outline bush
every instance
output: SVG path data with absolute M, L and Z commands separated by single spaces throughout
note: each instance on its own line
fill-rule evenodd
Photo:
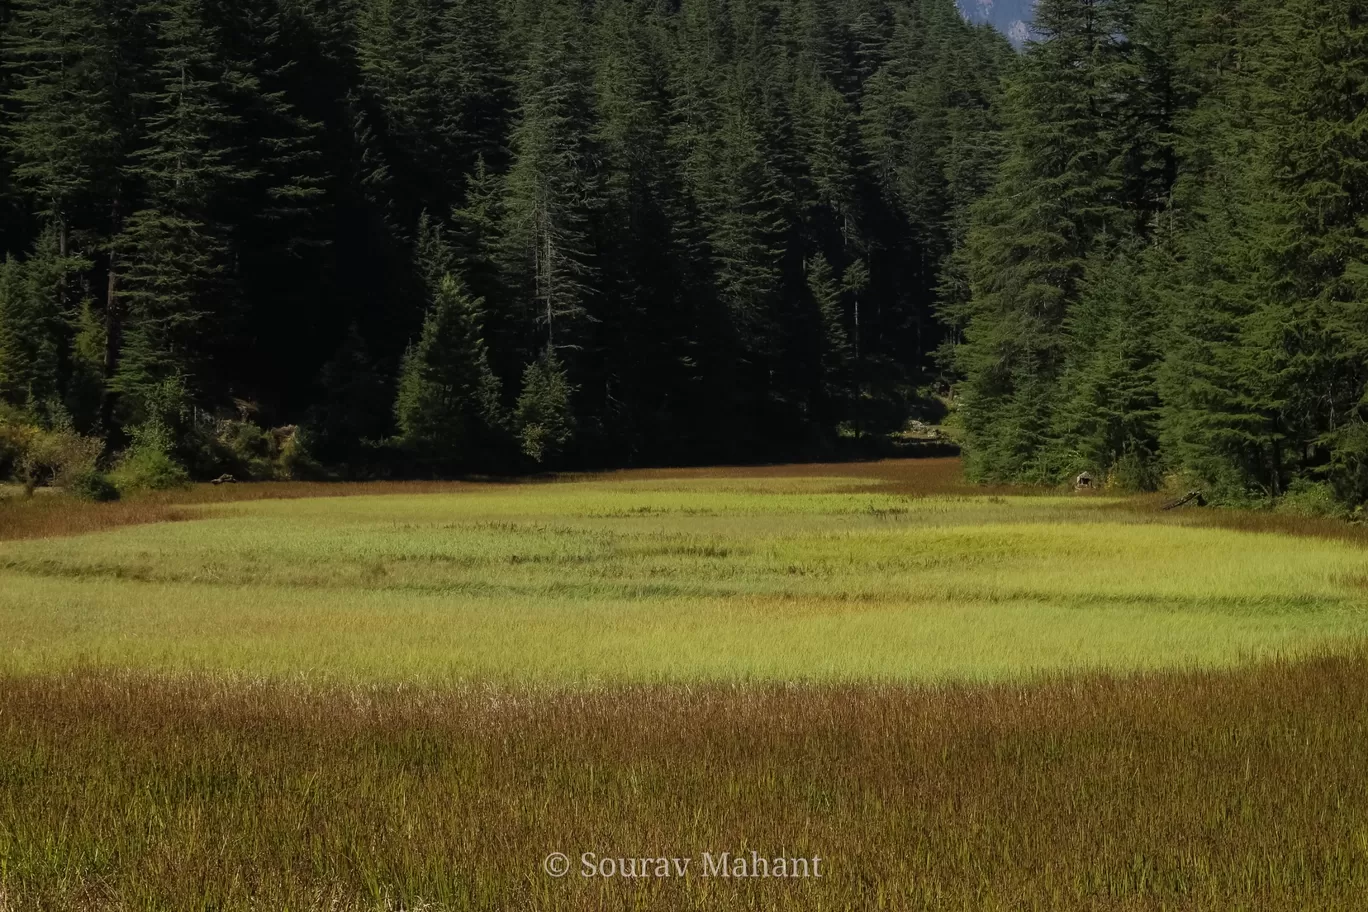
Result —
M 1140 448 L 1128 447 L 1115 462 L 1107 474 L 1106 487 L 1128 492 L 1152 492 L 1160 489 L 1164 480 L 1156 459 L 1148 452 Z
M 524 454 L 539 464 L 552 459 L 562 451 L 574 435 L 575 425 L 571 399 L 577 388 L 568 382 L 564 368 L 549 348 L 540 358 L 527 366 L 524 376 L 524 389 L 517 402 L 516 420 Z
M 176 452 L 184 455 L 193 475 L 199 478 L 209 478 L 231 473 L 236 479 L 253 481 L 292 480 L 324 477 L 326 473 L 311 454 L 312 437 L 306 429 L 291 425 L 266 429 L 246 417 L 213 417 L 202 413 Z
M 120 491 L 127 492 L 142 490 L 163 490 L 186 486 L 190 480 L 187 470 L 171 456 L 171 450 L 174 441 L 168 428 L 159 421 L 150 421 L 132 430 L 133 441 L 130 447 L 123 453 L 110 477 Z
M 1291 483 L 1286 493 L 1277 502 L 1275 508 L 1278 512 L 1302 516 L 1341 517 L 1347 514 L 1344 505 L 1337 498 L 1331 484 L 1317 483 L 1305 478 L 1298 478 Z
M 189 476 L 185 469 L 166 452 L 154 449 L 134 447 L 125 452 L 110 477 L 119 490 L 125 492 L 144 490 L 164 490 L 186 486 L 189 482 Z
M 75 474 L 66 482 L 65 489 L 68 494 L 81 500 L 96 502 L 106 502 L 119 500 L 120 492 L 105 474 L 93 469 L 89 469 Z
M 32 417 L 11 409 L 0 410 L 0 466 L 24 485 L 25 491 L 30 494 L 40 485 L 53 484 L 65 486 L 76 476 L 96 471 L 96 464 L 103 450 L 102 440 L 76 433 L 65 416 L 59 414 L 50 427 L 45 427 Z
M 289 480 L 322 478 L 325 474 L 321 465 L 312 454 L 312 436 L 307 429 L 299 427 L 283 439 L 276 462 L 278 477 Z

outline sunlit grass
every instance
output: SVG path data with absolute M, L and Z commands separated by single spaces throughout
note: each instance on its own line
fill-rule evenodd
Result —
M 623 476 L 515 486 L 477 486 L 438 493 L 248 501 L 180 508 L 184 521 L 134 525 L 80 536 L 0 542 L 0 668 L 28 673 L 88 665 L 346 680 L 571 682 L 724 679 L 918 680 L 1000 678 L 1060 669 L 1222 665 L 1276 653 L 1291 654 L 1368 634 L 1364 597 L 1368 552 L 1348 541 L 1177 524 L 1162 514 L 1138 512 L 1120 498 L 919 493 L 868 473 Z
M 0 503 L 0 912 L 175 910 L 362 912 L 485 910 L 991 910 L 1347 910 L 1361 908 L 1368 877 L 1365 612 L 1368 547 L 1350 526 L 1240 514 L 1158 512 L 1152 500 L 970 490 L 947 462 L 631 473 L 516 484 L 252 485 L 187 491 L 101 506 L 54 497 Z M 750 849 L 825 857 L 829 877 L 798 882 L 706 878 L 597 881 L 543 874 L 547 852 L 681 855 Z M 1273 654 L 1313 658 L 1243 664 Z

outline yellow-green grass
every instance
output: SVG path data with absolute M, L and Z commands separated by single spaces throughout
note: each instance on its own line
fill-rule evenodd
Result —
M 432 493 L 231 502 L 180 507 L 180 521 L 132 525 L 82 535 L 0 542 L 0 672 L 37 673 L 87 666 L 324 680 L 575 684 L 636 681 L 992 679 L 1073 670 L 1226 665 L 1273 654 L 1298 654 L 1362 637 L 1368 630 L 1368 552 L 1351 541 L 1200 526 L 1116 498 L 971 494 L 943 487 L 917 493 L 915 466 L 881 474 L 863 467 L 851 470 L 630 474 L 532 484 L 469 486 Z

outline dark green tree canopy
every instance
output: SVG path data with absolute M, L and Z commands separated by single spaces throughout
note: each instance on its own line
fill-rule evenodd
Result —
M 852 428 L 896 430 L 921 401 L 914 391 L 942 379 L 931 355 L 944 336 L 934 316 L 945 269 L 966 238 L 965 214 L 986 189 L 997 158 L 998 85 L 1013 56 L 1002 37 L 964 23 L 951 0 L 689 0 L 664 6 L 639 0 L 347 0 L 0 0 L 0 214 L 0 396 L 27 409 L 49 402 L 120 447 L 154 419 L 190 465 L 211 464 L 205 434 L 247 412 L 276 425 L 302 424 L 325 458 L 350 471 L 463 471 L 797 456 L 831 451 Z

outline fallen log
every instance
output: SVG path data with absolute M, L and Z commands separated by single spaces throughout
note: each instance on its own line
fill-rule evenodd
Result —
M 1169 510 L 1184 506 L 1190 503 L 1195 503 L 1196 506 L 1205 506 L 1206 502 L 1202 491 L 1191 491 L 1181 498 L 1166 505 L 1161 509 Z

